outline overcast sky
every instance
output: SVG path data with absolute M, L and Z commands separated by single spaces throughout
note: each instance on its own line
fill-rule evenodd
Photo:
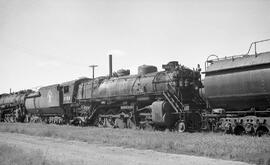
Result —
M 211 54 L 216 54 L 220 56 L 226 56 L 246 53 L 251 42 L 263 39 L 270 38 L 270 0 L 265 0 L 144 0 L 0 0 L 0 93 L 8 92 L 11 87 L 13 91 L 64 82 L 83 76 L 91 77 L 91 71 L 88 65 L 97 64 L 96 76 L 108 75 L 108 54 L 113 53 L 113 71 L 123 68 L 130 69 L 132 74 L 136 74 L 138 65 L 148 64 L 155 65 L 161 70 L 161 65 L 173 60 L 191 68 L 196 67 L 199 63 L 203 68 L 206 57 Z M 259 51 L 270 50 L 270 43 L 265 43 L 258 47 Z

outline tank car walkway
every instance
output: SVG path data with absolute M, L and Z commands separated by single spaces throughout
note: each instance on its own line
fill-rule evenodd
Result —
M 16 145 L 16 147 L 22 148 L 26 152 L 31 152 L 39 150 L 45 154 L 47 160 L 57 160 L 63 162 L 79 162 L 75 164 L 105 165 L 119 165 L 123 164 L 128 165 L 162 165 L 166 164 L 181 165 L 185 165 L 189 164 L 196 165 L 217 165 L 215 164 L 223 165 L 227 164 L 234 165 L 244 165 L 247 163 L 240 162 L 221 160 L 214 159 L 202 157 L 183 155 L 170 154 L 147 150 L 143 150 L 129 149 L 118 147 L 106 146 L 95 144 L 90 144 L 83 142 L 73 141 L 69 141 L 61 139 L 50 138 L 25 135 L 21 134 L 9 133 L 0 132 L 0 143 L 12 145 Z

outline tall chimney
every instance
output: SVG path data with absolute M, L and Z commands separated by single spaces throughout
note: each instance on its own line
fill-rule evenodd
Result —
M 112 77 L 112 55 L 110 53 L 109 58 L 109 77 Z

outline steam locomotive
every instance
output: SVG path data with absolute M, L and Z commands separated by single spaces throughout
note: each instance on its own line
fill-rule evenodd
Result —
M 144 65 L 139 67 L 137 75 L 129 75 L 129 70 L 121 70 L 113 75 L 111 71 L 109 76 L 97 77 L 93 79 L 85 78 L 59 84 L 47 86 L 40 88 L 38 92 L 31 92 L 17 93 L 6 95 L 1 95 L 0 99 L 1 111 L 1 121 L 21 121 L 34 122 L 43 121 L 47 123 L 68 123 L 78 125 L 94 125 L 102 127 L 134 128 L 139 127 L 145 129 L 175 129 L 181 132 L 188 130 L 196 131 L 200 130 L 201 124 L 201 116 L 200 112 L 204 104 L 199 94 L 199 89 L 202 88 L 200 69 L 192 70 L 184 66 L 180 65 L 175 60 L 163 66 L 164 71 L 158 72 L 155 66 Z
M 227 133 L 242 134 L 254 134 L 261 135 L 270 133 L 270 88 L 269 84 L 270 62 L 270 52 L 257 53 L 255 45 L 255 55 L 245 55 L 220 58 L 216 56 L 209 56 L 205 64 L 205 78 L 201 81 L 201 70 L 199 64 L 197 69 L 190 69 L 173 61 L 161 67 L 165 70 L 158 72 L 156 66 L 143 65 L 138 68 L 138 74 L 131 76 L 129 70 L 120 70 L 112 74 L 112 63 L 110 55 L 110 67 L 109 76 L 104 76 L 93 78 L 82 78 L 60 84 L 56 84 L 40 88 L 37 92 L 30 90 L 21 91 L 16 93 L 0 95 L 0 120 L 7 122 L 40 122 L 64 124 L 85 125 L 92 125 L 100 127 L 156 129 L 161 130 L 167 129 L 181 132 L 188 131 L 199 131 L 204 130 L 223 131 Z M 259 42 L 255 42 L 251 44 L 256 44 Z

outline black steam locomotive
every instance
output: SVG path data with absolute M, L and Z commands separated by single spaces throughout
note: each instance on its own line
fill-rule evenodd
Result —
M 134 75 L 129 75 L 129 70 L 120 70 L 113 74 L 110 64 L 110 72 L 109 76 L 98 77 L 90 79 L 88 78 L 82 78 L 60 84 L 52 85 L 40 88 L 37 92 L 28 90 L 10 94 L 4 94 L 0 95 L 0 120 L 8 122 L 28 122 L 65 123 L 77 125 L 92 125 L 100 127 L 157 129 L 162 130 L 166 129 L 175 130 L 180 132 L 187 131 L 214 130 L 213 131 L 221 130 L 228 133 L 241 134 L 247 133 L 260 135 L 270 133 L 270 81 L 269 77 L 270 69 L 270 52 L 260 53 L 258 54 L 255 49 L 255 55 L 245 55 L 222 58 L 207 59 L 204 75 L 206 76 L 202 82 L 201 78 L 200 67 L 192 70 L 174 61 L 162 66 L 164 70 L 159 72 L 155 66 L 142 65 L 138 69 L 138 74 Z
M 176 129 L 181 132 L 187 130 L 200 130 L 201 126 L 201 110 L 205 105 L 199 94 L 199 89 L 202 88 L 201 80 L 200 69 L 192 70 L 181 65 L 174 61 L 162 66 L 165 71 L 158 72 L 155 66 L 144 65 L 139 67 L 137 75 L 129 75 L 129 70 L 121 70 L 113 75 L 110 71 L 110 76 L 102 77 L 98 77 L 94 79 L 84 78 L 68 82 L 48 86 L 40 88 L 38 92 L 30 92 L 1 95 L 0 99 L 1 109 L 1 121 L 25 121 L 32 122 L 43 121 L 49 123 L 67 123 L 79 125 L 94 125 L 102 127 L 134 128 L 138 127 L 146 129 Z

